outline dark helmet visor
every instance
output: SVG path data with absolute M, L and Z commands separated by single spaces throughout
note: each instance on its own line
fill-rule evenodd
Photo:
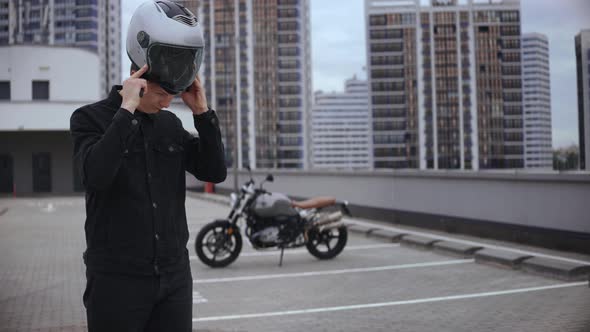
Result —
M 187 89 L 193 83 L 195 79 L 202 61 L 203 47 L 193 48 L 160 44 L 152 44 L 147 51 L 147 61 L 150 68 L 146 78 L 151 81 L 157 83 L 170 94 L 177 94 Z

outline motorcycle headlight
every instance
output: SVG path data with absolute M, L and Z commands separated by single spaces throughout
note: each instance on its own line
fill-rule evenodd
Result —
M 230 205 L 232 209 L 236 208 L 238 203 L 238 198 L 237 194 L 233 193 L 231 193 L 230 196 Z

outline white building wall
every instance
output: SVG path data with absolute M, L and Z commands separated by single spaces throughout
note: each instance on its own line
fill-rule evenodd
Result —
M 101 96 L 106 96 L 113 84 L 121 84 L 121 0 L 98 0 L 94 3 L 90 2 L 82 3 L 47 0 L 34 1 L 30 0 L 0 0 L 0 46 L 20 44 L 29 45 L 54 45 L 78 47 L 92 50 L 98 53 L 100 61 Z
M 10 82 L 10 100 L 0 100 L 0 132 L 7 131 L 68 131 L 70 117 L 74 110 L 84 105 L 96 102 L 102 99 L 101 80 L 101 71 L 99 67 L 99 58 L 96 53 L 83 49 L 72 47 L 29 45 L 13 45 L 0 48 L 0 82 Z M 168 109 L 177 115 L 181 121 L 185 129 L 191 133 L 196 134 L 192 112 L 183 104 L 173 104 Z M 49 100 L 32 100 L 32 84 L 34 80 L 49 81 Z
M 79 48 L 51 46 L 16 45 L 0 47 L 0 81 L 10 81 L 10 87 L 11 101 L 32 101 L 32 80 L 49 81 L 49 101 L 89 101 L 101 99 L 100 81 L 101 82 L 98 54 Z
M 546 36 L 538 33 L 523 34 L 522 41 L 523 95 L 525 157 L 525 168 L 543 168 L 552 169 L 552 132 L 550 82 L 549 55 L 548 40 Z
M 346 81 L 345 91 L 328 93 L 319 92 L 315 93 L 315 103 L 312 109 L 311 122 L 311 160 L 312 168 L 319 169 L 369 169 L 371 165 L 370 158 L 370 120 L 368 100 L 368 91 L 367 82 L 353 78 Z

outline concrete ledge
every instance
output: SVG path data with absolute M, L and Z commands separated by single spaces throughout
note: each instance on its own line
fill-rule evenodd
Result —
M 433 244 L 433 250 L 436 252 L 453 256 L 465 258 L 472 258 L 476 252 L 483 249 L 483 247 L 479 246 L 468 245 L 455 242 L 446 241 L 442 241 Z
M 588 280 L 590 273 L 590 265 L 586 265 L 540 257 L 535 257 L 528 259 L 522 263 L 522 270 L 547 277 L 568 281 L 583 281 Z
M 419 249 L 427 250 L 428 249 L 432 249 L 433 244 L 441 241 L 441 240 L 425 237 L 414 235 L 406 235 L 408 236 L 404 236 L 401 240 L 401 244 L 407 246 Z
M 391 242 L 398 242 L 405 236 L 408 234 L 395 232 L 394 231 L 383 229 L 372 229 L 367 232 L 367 236 L 368 236 L 384 240 Z
M 479 263 L 497 266 L 502 268 L 519 269 L 522 262 L 533 257 L 533 256 L 516 253 L 508 251 L 504 251 L 492 249 L 484 249 L 475 253 L 475 261 Z
M 361 234 L 362 235 L 368 236 L 369 232 L 370 232 L 376 229 L 377 228 L 372 228 L 365 226 L 360 225 L 353 223 L 348 223 L 344 222 L 347 226 L 348 231 Z

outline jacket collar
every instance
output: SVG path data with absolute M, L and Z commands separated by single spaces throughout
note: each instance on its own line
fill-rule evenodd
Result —
M 122 103 L 122 98 L 119 92 L 122 88 L 122 85 L 113 85 L 113 86 L 107 98 L 107 100 L 108 104 L 112 106 L 116 109 L 120 108 Z
M 122 85 L 113 85 L 113 86 L 107 98 L 107 102 L 117 110 L 121 107 L 122 101 L 122 96 L 118 92 L 122 89 Z M 140 110 L 136 110 L 133 114 L 137 117 L 143 118 L 147 118 L 151 120 L 155 120 L 156 116 L 156 114 L 149 114 L 141 112 Z

